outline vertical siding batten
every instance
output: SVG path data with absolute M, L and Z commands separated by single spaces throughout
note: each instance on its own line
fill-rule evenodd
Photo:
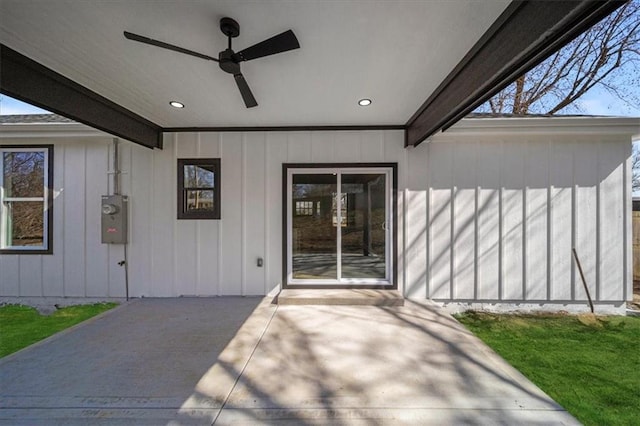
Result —
M 429 202 L 426 198 L 426 173 L 424 173 L 425 153 L 427 149 L 419 148 L 411 148 L 412 154 L 408 157 L 408 161 L 406 166 L 409 171 L 408 187 L 405 191 L 406 201 L 406 208 L 403 213 L 405 226 L 403 234 L 405 239 L 405 258 L 407 273 L 407 281 L 404 290 L 404 294 L 411 298 L 422 297 L 426 284 L 426 265 L 424 261 L 424 253 L 426 249 L 426 206 Z
M 554 189 L 553 181 L 551 179 L 552 168 L 551 165 L 551 141 L 547 139 L 546 144 L 547 160 L 547 174 L 546 207 L 546 258 L 547 271 L 546 284 L 546 291 L 545 300 L 550 300 L 553 282 L 553 246 L 552 238 L 553 232 L 553 212 L 552 193 Z
M 281 287 L 282 279 L 282 247 L 283 243 L 282 238 L 282 175 L 282 164 L 288 162 L 288 144 L 287 135 L 283 133 L 272 132 L 266 134 L 266 149 L 269 154 L 265 157 L 269 159 L 267 166 L 268 170 L 269 206 L 277 206 L 273 211 L 268 213 L 269 222 L 267 222 L 267 226 L 269 237 L 269 244 L 265 261 L 268 266 L 267 290 L 266 295 Z
M 244 272 L 245 295 L 264 295 L 265 284 L 264 259 L 270 254 L 265 251 L 266 228 L 265 213 L 267 209 L 266 205 L 265 190 L 266 182 L 264 178 L 266 165 L 265 160 L 265 134 L 261 132 L 245 133 L 244 142 L 245 149 L 244 156 L 245 178 L 243 204 L 244 244 L 243 253 L 245 260 L 243 268 Z M 258 258 L 263 258 L 263 267 L 258 267 L 256 263 Z
M 241 209 L 243 200 L 242 185 L 244 171 L 242 167 L 242 145 L 243 135 L 239 133 L 228 133 L 223 133 L 221 163 L 228 165 L 223 168 L 221 207 L 222 218 L 221 222 L 222 244 L 222 280 L 221 295 L 242 295 L 243 262 L 242 221 Z
M 601 187 L 602 177 L 601 173 L 602 153 L 602 142 L 598 140 L 597 147 L 597 163 L 596 200 L 596 278 L 595 295 L 590 296 L 599 302 L 601 300 L 600 293 L 600 289 L 602 281 L 601 272 L 602 274 L 601 265 L 602 260 L 601 241 L 601 233 L 602 225 L 601 216 L 602 212 L 601 199 Z
M 82 247 L 82 251 L 84 262 L 82 262 L 82 285 L 83 297 L 88 297 L 87 288 L 87 242 L 88 238 L 87 227 L 87 220 L 89 217 L 87 197 L 88 175 L 91 171 L 92 167 L 88 167 L 88 159 L 87 152 L 89 148 L 89 145 L 84 145 L 83 154 L 84 158 L 83 159 L 84 169 L 85 169 L 83 186 L 82 190 L 83 194 L 83 201 L 82 205 L 77 207 L 83 209 L 83 221 L 82 226 L 83 238 L 79 241 L 83 241 Z
M 498 255 L 498 300 L 502 300 L 504 297 L 504 259 L 503 255 L 504 251 L 504 218 L 503 214 L 504 208 L 503 204 L 504 196 L 503 176 L 504 170 L 502 165 L 504 164 L 504 140 L 498 140 L 499 148 L 499 161 L 502 167 L 499 167 L 498 186 L 498 237 L 499 241 L 497 257 Z
M 624 192 L 624 172 L 626 161 L 626 145 L 613 143 L 610 138 L 603 138 L 603 142 L 606 146 L 601 159 L 601 212 L 602 218 L 601 241 L 601 262 L 602 270 L 600 291 L 599 296 L 602 301 L 621 301 L 623 297 L 623 287 L 619 284 L 624 283 L 624 261 L 626 257 L 624 243 L 624 200 L 626 196 Z
M 111 169 L 108 165 L 110 150 L 110 145 L 105 143 L 94 143 L 88 142 L 86 146 L 85 155 L 85 164 L 87 165 L 86 184 L 84 188 L 85 206 L 85 244 L 84 244 L 86 263 L 84 268 L 86 296 L 93 297 L 109 297 L 109 267 L 110 263 L 108 246 L 101 243 L 100 227 L 101 217 L 100 205 L 101 207 L 100 196 L 108 191 L 109 173 Z
M 180 289 L 176 288 L 178 277 L 178 252 L 177 241 L 179 233 L 178 229 L 179 225 L 177 221 L 173 220 L 171 222 L 172 235 L 171 244 L 170 246 L 172 250 L 171 262 L 173 267 L 170 284 L 171 286 L 171 293 L 173 297 L 181 296 Z M 175 169 L 176 160 L 179 156 L 178 148 L 180 143 L 180 139 L 185 136 L 184 134 L 173 133 L 173 143 L 171 147 L 174 167 Z
M 241 259 L 240 263 L 241 267 L 241 295 L 246 296 L 246 270 L 247 266 L 246 261 L 246 247 L 247 243 L 246 238 L 246 219 L 245 206 L 247 205 L 246 194 L 247 167 L 246 156 L 246 140 L 247 136 L 246 132 L 243 132 L 241 142 L 241 181 L 240 183 L 241 187 L 240 191 L 241 195 L 240 210 L 241 232 L 240 231 L 241 249 Z
M 131 183 L 131 188 L 129 192 L 129 212 L 132 225 L 137 224 L 130 229 L 130 237 L 128 249 L 128 255 L 130 290 L 130 294 L 135 297 L 148 296 L 150 292 L 152 263 L 153 258 L 151 249 L 153 236 L 151 216 L 152 192 L 149 187 L 153 174 L 153 152 L 138 146 L 131 146 L 131 164 L 128 171 L 128 176 Z
M 572 140 L 572 149 L 571 168 L 572 172 L 571 176 L 572 180 L 571 185 L 571 247 L 573 251 L 577 244 L 577 230 L 578 218 L 577 207 L 578 209 L 577 200 L 578 187 L 576 181 L 577 168 L 576 167 L 576 142 Z M 576 263 L 573 255 L 571 258 L 571 277 L 570 300 L 576 300 Z
M 85 175 L 86 171 L 85 154 L 85 145 L 80 142 L 73 142 L 65 152 L 65 202 L 67 206 L 65 213 L 65 225 L 64 244 L 65 248 L 64 271 L 65 297 L 86 297 L 84 277 L 85 277 L 85 250 L 84 246 L 85 236 L 85 201 L 84 197 L 86 180 Z
M 451 282 L 452 262 L 451 255 L 452 247 L 451 243 L 453 231 L 451 223 L 452 217 L 452 190 L 453 186 L 452 177 L 453 154 L 451 144 L 447 143 L 431 142 L 430 146 L 431 150 L 429 168 L 431 173 L 432 191 L 432 210 L 430 224 L 432 238 L 430 242 L 431 264 L 430 270 L 431 274 L 430 278 L 433 288 L 432 299 L 449 300 L 452 295 Z
M 218 254 L 219 226 L 219 220 L 196 220 L 198 234 L 197 249 L 199 264 L 197 272 L 198 286 L 198 294 L 202 296 L 214 296 L 218 294 L 217 289 Z M 199 145 L 198 157 L 203 158 L 219 158 L 219 152 L 217 140 L 217 133 L 210 133 L 206 132 L 197 134 Z M 222 180 L 224 180 L 224 172 L 222 172 Z
M 426 158 L 424 162 L 427 169 L 425 172 L 426 178 L 426 189 L 425 193 L 426 201 L 425 218 L 424 216 L 425 226 L 425 243 L 423 259 L 425 263 L 425 288 L 423 294 L 425 298 L 429 298 L 430 288 L 429 270 L 430 266 L 429 260 L 430 248 L 429 241 L 431 237 L 429 222 L 429 218 L 431 207 L 430 198 L 431 200 L 430 194 L 431 176 L 428 167 L 429 163 L 430 151 L 429 149 L 425 149 Z M 405 153 L 408 158 L 408 153 L 405 149 Z
M 572 253 L 574 228 L 573 221 L 573 189 L 575 172 L 573 168 L 573 164 L 575 147 L 572 140 L 558 140 L 551 145 L 550 154 L 550 213 L 549 217 L 550 273 L 549 283 L 550 291 L 549 295 L 551 300 L 572 300 L 573 285 L 572 280 L 573 258 Z
M 64 237 L 64 195 L 63 191 L 64 187 L 64 153 L 65 145 L 59 142 L 54 142 L 54 148 L 53 163 L 54 171 L 53 194 L 53 254 L 49 255 L 43 257 L 42 269 L 43 283 L 43 296 L 58 296 L 64 293 L 64 275 L 63 268 L 64 264 L 63 260 L 64 256 L 63 243 Z M 2 256 L 0 256 L 0 266 L 2 261 Z M 0 272 L 0 281 L 2 281 L 2 275 Z M 2 294 L 6 294 L 3 290 Z
M 451 163 L 449 180 L 450 178 L 449 212 L 448 210 L 449 220 L 448 229 L 450 233 L 448 266 L 449 268 L 449 299 L 455 299 L 455 251 L 455 243 L 454 245 L 456 228 L 455 217 L 456 193 L 455 179 L 456 165 L 455 151 L 452 146 L 451 153 Z
M 201 236 L 201 221 L 196 219 L 195 224 L 195 295 L 206 295 L 202 288 L 201 277 L 201 242 L 200 244 Z M 196 158 L 202 158 L 201 149 L 201 133 L 197 131 L 196 136 Z
M 19 256 L 19 280 L 22 284 L 20 287 L 20 296 L 35 297 L 42 297 L 42 274 L 41 263 L 42 255 L 25 255 L 23 256 Z
M 197 235 L 197 229 L 199 220 L 179 220 L 175 219 L 177 205 L 174 201 L 172 222 L 174 233 L 173 245 L 174 253 L 174 277 L 173 281 L 174 293 L 179 296 L 193 296 L 198 295 L 197 284 L 197 258 L 198 254 Z M 198 133 L 176 133 L 174 140 L 174 147 L 173 169 L 177 171 L 177 160 L 183 158 L 198 158 Z M 177 197 L 177 176 L 172 183 L 172 188 L 176 188 L 173 192 Z
M 470 300 L 474 299 L 476 277 L 475 272 L 476 266 L 475 257 L 476 224 L 478 219 L 478 213 L 475 202 L 477 195 L 478 172 L 476 142 L 472 140 L 466 140 L 454 145 L 452 180 L 454 184 L 454 193 L 452 209 L 452 273 L 452 298 L 463 300 Z
M 271 266 L 269 249 L 271 236 L 270 227 L 270 208 L 266 205 L 270 200 L 269 168 L 270 162 L 270 151 L 268 148 L 268 144 L 267 135 L 265 134 L 263 138 L 264 159 L 263 170 L 263 177 L 264 209 L 264 240 L 263 251 L 264 255 L 263 260 L 263 294 L 265 295 L 269 294 L 269 288 L 270 264 Z
M 478 193 L 475 213 L 476 229 L 476 244 L 477 250 L 475 264 L 475 269 L 477 274 L 476 285 L 476 292 L 473 299 L 486 300 L 493 300 L 500 299 L 500 227 L 501 217 L 500 202 L 501 170 L 502 166 L 501 157 L 501 143 L 492 139 L 482 139 L 477 141 L 478 145 L 477 165 L 478 173 L 476 189 Z
M 623 189 L 624 203 L 623 213 L 624 217 L 624 229 L 623 233 L 624 239 L 624 249 L 626 253 L 624 261 L 624 278 L 625 284 L 623 288 L 623 300 L 630 301 L 633 299 L 633 268 L 632 231 L 632 221 L 631 217 L 632 207 L 632 187 L 631 183 L 633 174 L 632 167 L 632 151 L 631 144 L 628 144 L 624 157 L 624 187 Z
M 524 179 L 524 145 L 522 141 L 509 144 L 503 141 L 502 146 L 502 172 L 500 178 L 502 212 L 501 216 L 503 241 L 501 256 L 503 258 L 501 271 L 502 281 L 500 300 L 518 300 L 523 293 L 524 262 L 523 255 L 523 229 Z
M 2 294 L 8 296 L 17 297 L 21 296 L 21 289 L 20 268 L 19 261 L 21 256 L 0 256 L 0 281 L 2 284 L 1 288 L 3 292 Z
M 599 161 L 599 141 L 592 138 L 575 145 L 574 161 L 577 166 L 574 170 L 574 174 L 576 206 L 574 215 L 576 222 L 574 231 L 575 237 L 575 246 L 584 274 L 586 283 L 592 297 L 596 299 L 598 278 L 599 262 L 597 245 L 599 238 L 598 187 Z M 584 289 L 581 278 L 577 274 L 577 265 L 574 260 L 573 276 L 576 277 L 574 286 L 575 300 L 587 302 L 587 295 Z
M 475 139 L 475 150 L 476 154 L 474 167 L 476 171 L 476 181 L 474 185 L 473 214 L 474 214 L 473 233 L 473 299 L 478 301 L 479 289 L 479 222 L 478 213 L 480 209 L 480 192 L 482 187 L 479 181 L 480 171 L 480 156 L 479 141 Z
M 217 252 L 218 259 L 216 294 L 218 296 L 222 295 L 223 263 L 222 253 L 223 241 L 223 233 L 222 226 L 224 218 L 222 214 L 222 207 L 221 209 L 221 219 L 217 221 L 218 237 L 218 254 Z M 223 159 L 222 136 L 222 132 L 217 134 L 218 152 L 219 159 Z M 219 189 L 221 192 L 224 185 L 224 164 L 221 160 L 220 170 L 221 174 L 220 185 Z

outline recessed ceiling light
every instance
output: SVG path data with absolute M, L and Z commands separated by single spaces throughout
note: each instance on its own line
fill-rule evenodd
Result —
M 184 104 L 178 101 L 170 101 L 169 103 L 172 107 L 179 108 L 184 108 L 185 106 Z
M 358 105 L 363 106 L 367 106 L 371 104 L 372 103 L 371 99 L 369 99 L 365 98 L 358 101 Z

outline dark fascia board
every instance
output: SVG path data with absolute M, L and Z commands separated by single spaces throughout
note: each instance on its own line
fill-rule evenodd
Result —
M 284 132 L 307 131 L 354 131 L 377 130 L 406 130 L 405 124 L 397 124 L 395 125 L 346 125 L 324 126 L 320 125 L 280 126 L 265 126 L 241 127 L 243 126 L 229 127 L 222 126 L 216 127 L 174 127 L 162 128 L 166 132 L 223 132 Z
M 162 128 L 157 125 L 90 90 L 0 43 L 0 91 L 9 96 L 29 103 L 114 135 L 150 148 L 162 148 Z
M 624 4 L 627 0 L 594 1 L 584 0 L 580 1 L 513 1 L 490 28 L 419 109 L 406 123 L 405 146 L 416 146 L 438 131 L 447 129 L 484 102 L 592 26 Z

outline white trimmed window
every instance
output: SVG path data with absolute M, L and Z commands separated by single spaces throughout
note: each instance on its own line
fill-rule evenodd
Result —
M 8 146 L 0 146 L 0 254 L 44 254 L 52 252 L 51 230 L 52 212 L 52 180 L 53 172 L 52 168 L 53 146 Z

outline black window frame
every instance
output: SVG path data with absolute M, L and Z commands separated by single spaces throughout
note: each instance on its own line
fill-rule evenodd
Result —
M 0 144 L 0 149 L 8 149 L 12 150 L 25 149 L 37 149 L 46 151 L 47 159 L 47 171 L 45 188 L 46 192 L 44 199 L 46 211 L 45 217 L 46 221 L 45 227 L 46 231 L 43 236 L 43 242 L 47 244 L 45 249 L 30 249 L 26 248 L 22 249 L 13 247 L 11 248 L 0 248 L 0 255 L 53 255 L 53 237 L 54 219 L 53 215 L 54 207 L 54 144 L 18 144 L 14 145 L 8 144 Z M 2 158 L 0 155 L 0 162 Z
M 220 202 L 221 198 L 221 165 L 220 158 L 185 158 L 177 160 L 177 219 L 214 220 L 221 220 L 221 206 Z M 184 187 L 184 170 L 185 166 L 204 166 L 213 166 L 214 180 L 214 187 Z M 214 206 L 213 210 L 205 212 L 201 211 L 193 212 L 186 211 L 185 206 L 185 194 L 187 190 L 213 190 L 213 196 Z

